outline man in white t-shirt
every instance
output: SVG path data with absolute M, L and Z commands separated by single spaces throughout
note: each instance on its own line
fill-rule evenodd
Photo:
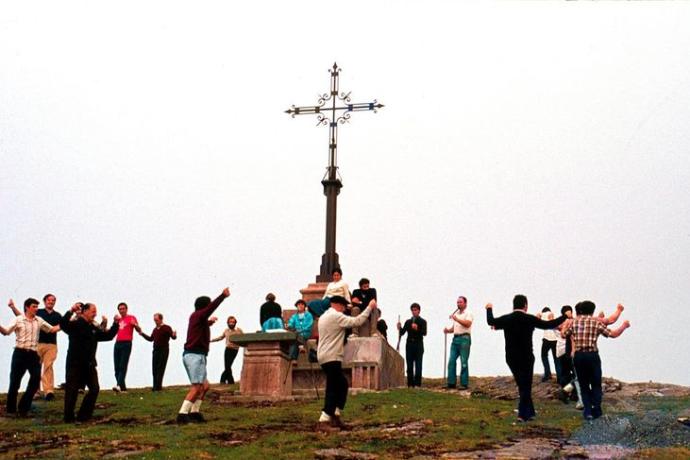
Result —
M 469 377 L 468 362 L 471 345 L 471 329 L 473 321 L 473 316 L 467 309 L 467 299 L 463 296 L 459 296 L 456 303 L 458 309 L 448 318 L 453 322 L 452 326 L 444 329 L 444 333 L 453 333 L 453 340 L 451 344 L 450 357 L 448 363 L 448 373 L 447 388 L 451 389 L 456 388 L 457 370 L 457 359 L 460 358 L 461 362 L 460 389 L 468 389 Z

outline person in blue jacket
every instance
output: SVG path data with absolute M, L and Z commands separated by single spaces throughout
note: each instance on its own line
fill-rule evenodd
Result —
M 288 322 L 288 329 L 294 331 L 306 341 L 311 337 L 313 324 L 314 322 L 313 317 L 310 312 L 306 311 L 307 304 L 302 298 L 296 301 L 295 306 L 298 312 L 291 316 Z M 290 350 L 290 358 L 293 360 L 297 360 L 298 356 L 298 343 L 292 343 Z

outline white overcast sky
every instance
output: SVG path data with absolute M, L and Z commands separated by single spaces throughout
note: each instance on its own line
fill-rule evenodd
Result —
M 513 294 L 526 293 L 533 309 L 591 299 L 608 313 L 621 301 L 633 326 L 619 339 L 601 342 L 604 374 L 630 381 L 650 380 L 690 384 L 686 363 L 690 350 L 687 328 L 690 318 L 690 129 L 690 4 L 683 2 L 236 2 L 24 2 L 0 3 L 0 298 L 18 300 L 55 292 L 62 313 L 76 300 L 93 301 L 112 319 L 117 301 L 127 301 L 146 330 L 152 328 L 151 314 L 160 310 L 183 337 L 172 348 L 166 383 L 187 383 L 180 357 L 189 312 L 197 295 L 215 295 L 228 284 L 233 294 L 217 313 L 222 318 L 234 313 L 245 331 L 258 328 L 258 307 L 269 290 L 289 307 L 318 272 L 324 245 L 325 201 L 320 183 L 327 160 L 327 130 L 309 115 L 292 119 L 282 112 L 291 105 L 313 104 L 330 87 L 328 70 L 335 60 L 342 67 L 341 90 L 351 91 L 354 103 L 377 99 L 387 106 L 378 113 L 356 113 L 340 131 L 339 164 L 344 183 L 338 207 L 338 253 L 351 288 L 365 275 L 379 291 L 380 305 L 391 328 L 412 302 L 419 302 L 430 329 L 426 344 L 425 375 L 443 375 L 443 328 L 458 295 L 466 295 L 476 319 L 469 367 L 472 375 L 506 374 L 502 336 L 485 326 L 483 304 L 492 301 L 498 314 L 508 312 Z M 150 344 L 136 338 L 128 379 L 131 386 L 150 385 Z M 100 344 L 99 357 L 102 387 L 113 385 L 112 344 Z M 13 337 L 0 338 L 0 390 L 6 391 Z M 217 344 L 210 355 L 210 378 L 218 379 L 222 364 L 222 345 Z M 63 333 L 56 374 L 62 382 L 67 341 Z M 3 306 L 0 322 L 7 325 L 12 315 Z

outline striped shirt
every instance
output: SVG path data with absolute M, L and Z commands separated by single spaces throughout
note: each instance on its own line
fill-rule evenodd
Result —
M 50 332 L 52 327 L 48 322 L 37 316 L 32 319 L 28 319 L 25 315 L 21 315 L 14 318 L 13 322 L 5 329 L 8 335 L 14 331 L 16 335 L 16 348 L 27 350 L 37 351 L 39 336 L 39 331 Z
M 565 337 L 573 336 L 575 351 L 588 352 L 598 352 L 597 341 L 599 335 L 610 336 L 611 332 L 605 325 L 592 316 L 578 316 L 573 322 L 571 326 L 563 333 Z

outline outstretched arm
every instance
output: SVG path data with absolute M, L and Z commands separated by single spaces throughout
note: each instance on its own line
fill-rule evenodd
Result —
M 552 329 L 557 327 L 561 324 L 566 321 L 567 317 L 568 316 L 562 315 L 560 317 L 555 319 L 546 321 L 540 319 L 536 317 L 533 317 L 534 327 L 541 329 Z
M 618 329 L 611 331 L 610 335 L 609 336 L 613 338 L 619 337 L 626 329 L 630 327 L 630 322 L 627 320 L 625 320 Z

